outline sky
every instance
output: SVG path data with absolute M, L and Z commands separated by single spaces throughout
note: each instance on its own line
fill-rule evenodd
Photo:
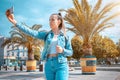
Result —
M 23 22 L 24 22 L 29 26 L 31 26 L 35 24 L 42 24 L 43 28 L 43 29 L 47 30 L 51 29 L 49 27 L 49 16 L 53 13 L 58 13 L 59 11 L 59 9 L 68 9 L 72 7 L 73 7 L 73 5 L 72 0 L 0 0 L 0 34 L 1 36 L 10 37 L 10 36 L 9 32 L 11 31 L 11 27 L 12 25 L 7 19 L 5 15 L 5 11 L 12 6 L 14 6 L 14 11 L 15 19 L 16 19 L 18 23 Z M 110 37 L 114 42 L 117 42 L 120 38 L 120 17 L 118 17 L 113 20 L 111 20 L 115 25 L 116 26 L 108 29 L 106 29 L 100 33 L 101 35 Z M 113 1 L 116 2 L 120 1 L 118 0 L 103 0 L 103 4 L 102 4 L 103 6 Z M 88 0 L 91 5 L 96 4 L 94 3 L 98 0 Z M 113 12 L 110 13 L 111 14 L 114 12 L 116 12 L 120 11 L 120 7 L 118 7 L 114 9 Z M 73 35 L 69 37 L 71 37 L 71 39 L 74 35 L 73 33 L 69 32 L 68 31 L 68 35 Z M 66 23 L 65 25 L 67 25 Z

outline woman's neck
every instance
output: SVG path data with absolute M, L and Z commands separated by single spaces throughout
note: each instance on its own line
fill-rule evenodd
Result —
M 54 34 L 54 35 L 58 35 L 60 32 L 60 30 L 58 29 L 54 29 L 52 30 Z

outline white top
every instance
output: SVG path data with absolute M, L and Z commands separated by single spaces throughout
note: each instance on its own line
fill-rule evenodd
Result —
M 58 37 L 57 36 L 59 35 L 54 35 L 54 36 L 50 45 L 49 50 L 49 54 L 56 54 L 57 53 L 56 48 L 56 47 L 58 43 Z

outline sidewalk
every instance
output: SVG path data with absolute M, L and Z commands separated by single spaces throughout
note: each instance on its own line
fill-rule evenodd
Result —
M 96 75 L 83 75 L 81 74 L 81 70 L 73 70 L 75 71 L 70 71 L 69 76 L 69 80 L 120 80 L 120 72 L 116 71 L 101 71 L 97 70 Z M 31 72 L 19 71 L 0 71 L 0 80 L 45 80 L 44 75 L 44 73 L 42 72 L 37 72 L 39 71 L 35 72 Z

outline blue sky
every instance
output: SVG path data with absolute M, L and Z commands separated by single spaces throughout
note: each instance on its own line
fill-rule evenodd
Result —
M 5 15 L 5 11 L 12 6 L 14 6 L 14 13 L 15 17 L 18 22 L 25 22 L 27 25 L 31 26 L 35 24 L 41 24 L 43 25 L 43 29 L 45 29 L 49 30 L 49 16 L 53 13 L 58 13 L 58 10 L 62 8 L 67 9 L 73 7 L 72 0 L 0 0 L 0 35 L 7 37 L 11 36 L 9 34 L 10 30 L 11 32 L 11 27 L 9 27 L 13 25 L 7 20 L 7 19 Z M 111 22 L 115 23 L 115 27 L 107 29 L 102 32 L 101 31 L 101 35 L 104 35 L 109 37 L 116 42 L 117 42 L 119 38 L 120 40 L 120 17 L 119 17 L 115 19 L 111 21 Z M 113 1 L 113 0 L 103 0 L 103 6 L 108 3 Z M 93 4 L 97 1 L 95 0 L 87 0 L 91 3 L 89 4 Z M 117 8 L 113 11 L 120 11 L 120 8 Z M 118 0 L 114 0 L 114 1 L 115 2 L 119 1 Z M 71 35 L 73 34 L 69 32 L 68 34 L 72 34 Z

